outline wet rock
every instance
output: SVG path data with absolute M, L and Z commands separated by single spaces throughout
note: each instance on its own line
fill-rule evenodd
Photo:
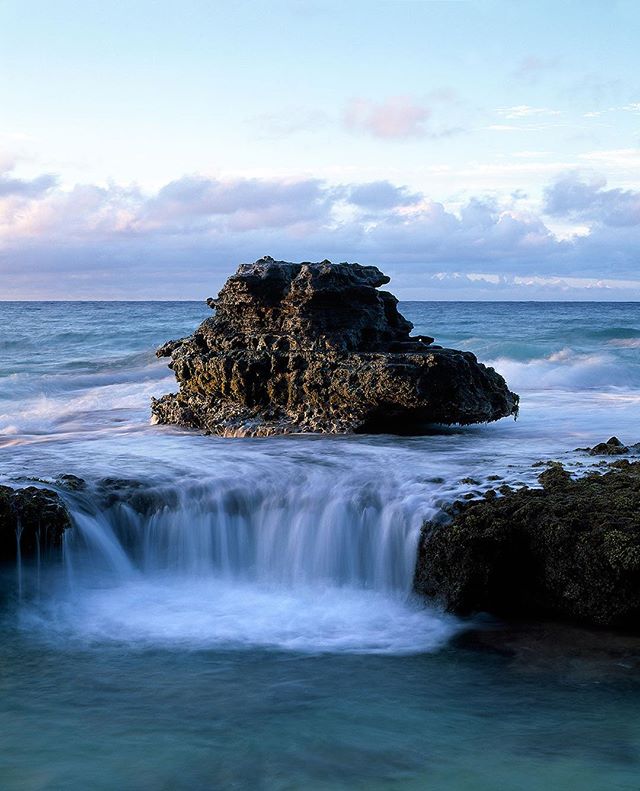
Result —
M 85 490 L 87 486 L 86 481 L 72 474 L 64 474 L 56 478 L 56 484 L 61 487 L 73 491 L 80 491 Z
M 154 422 L 185 426 L 227 436 L 266 435 L 296 432 L 350 433 L 367 431 L 416 432 L 426 423 L 463 424 L 490 421 L 517 414 L 518 396 L 509 391 L 501 375 L 479 363 L 472 353 L 435 347 L 430 336 L 410 336 L 412 325 L 398 312 L 396 297 L 378 288 L 390 280 L 375 267 L 349 264 L 279 262 L 268 257 L 241 267 L 230 277 L 216 300 L 207 300 L 215 312 L 189 338 L 165 343 L 156 354 L 169 357 L 181 391 L 152 400 Z
M 57 493 L 53 490 L 31 486 L 17 489 L 2 485 L 0 489 L 0 561 L 11 561 L 16 559 L 19 542 L 21 556 L 25 558 L 61 547 L 64 532 L 71 527 L 71 520 L 66 507 Z
M 592 447 L 580 448 L 575 450 L 585 451 L 593 456 L 608 455 L 622 455 L 630 452 L 630 447 L 625 446 L 617 437 L 613 436 L 605 442 L 601 442 Z
M 101 506 L 106 509 L 116 506 L 124 506 L 141 515 L 148 515 L 164 507 L 176 507 L 178 500 L 175 490 L 159 487 L 147 482 L 135 479 L 107 477 L 96 481 L 94 494 Z
M 510 617 L 550 617 L 597 625 L 638 629 L 640 622 L 640 462 L 625 462 L 574 481 L 561 464 L 553 464 L 539 476 L 542 489 L 525 487 L 498 497 L 487 494 L 481 501 L 459 502 L 451 506 L 449 523 L 438 521 L 425 524 L 421 537 L 415 581 L 416 591 L 441 601 L 448 610 L 462 614 L 483 611 Z

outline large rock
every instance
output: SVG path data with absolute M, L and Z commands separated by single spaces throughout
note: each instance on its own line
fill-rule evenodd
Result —
M 375 267 L 349 264 L 279 262 L 268 257 L 241 267 L 230 277 L 216 300 L 207 300 L 215 312 L 188 338 L 164 344 L 156 354 L 169 357 L 181 390 L 151 402 L 155 422 L 183 425 L 226 436 L 263 435 L 297 432 L 347 433 L 369 431 L 407 431 L 425 423 L 464 424 L 491 421 L 517 413 L 518 396 L 509 391 L 502 376 L 479 363 L 473 353 L 433 347 L 433 339 L 425 336 L 410 337 L 413 325 L 398 313 L 396 297 L 377 288 L 390 280 Z
M 71 526 L 70 516 L 63 502 L 57 493 L 53 490 L 31 486 L 18 489 L 0 485 L 0 562 L 12 561 L 17 557 L 18 547 L 23 558 L 61 548 L 64 531 Z
M 604 626 L 627 627 L 638 630 L 640 625 L 640 462 L 615 461 L 605 474 L 593 473 L 574 481 L 559 463 L 551 465 L 539 478 L 542 487 L 508 491 L 500 498 L 491 490 L 481 501 L 457 502 L 451 507 L 448 519 L 431 521 L 423 527 L 414 587 L 418 592 L 440 600 L 448 610 L 461 614 L 485 611 L 505 616 L 526 617 L 551 617 Z

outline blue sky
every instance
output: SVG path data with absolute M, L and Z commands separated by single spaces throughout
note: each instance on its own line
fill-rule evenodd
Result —
M 377 264 L 393 277 L 392 287 L 401 297 L 423 299 L 640 299 L 640 57 L 637 44 L 640 4 L 636 2 L 303 2 L 39 2 L 0 0 L 0 298 L 200 298 L 216 290 L 238 263 L 267 255 L 295 260 L 347 260 Z

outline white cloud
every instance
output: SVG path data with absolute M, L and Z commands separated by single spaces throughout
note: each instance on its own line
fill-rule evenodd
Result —
M 332 184 L 316 179 L 209 178 L 192 174 L 168 183 L 151 195 L 132 185 L 77 185 L 68 190 L 54 184 L 39 195 L 26 190 L 0 198 L 0 274 L 4 298 L 33 295 L 35 290 L 60 297 L 195 297 L 218 286 L 240 260 L 251 260 L 266 253 L 293 260 L 357 260 L 378 265 L 394 274 L 407 293 L 439 272 L 463 272 L 467 286 L 501 287 L 495 275 L 518 287 L 517 278 L 546 278 L 552 284 L 553 278 L 601 280 L 633 281 L 640 242 L 640 192 L 607 188 L 604 179 L 585 180 L 572 173 L 548 186 L 544 208 L 552 218 L 547 224 L 528 202 L 474 196 L 453 208 L 416 191 L 384 181 Z
M 515 119 L 548 116 L 556 116 L 561 115 L 560 111 L 544 107 L 534 107 L 525 104 L 505 108 L 501 108 L 496 111 L 499 116 L 508 119 Z
M 584 153 L 579 155 L 579 159 L 585 162 L 601 167 L 613 168 L 636 169 L 640 170 L 640 148 L 624 148 L 622 149 L 601 150 Z M 640 174 L 636 174 L 636 181 L 640 182 Z

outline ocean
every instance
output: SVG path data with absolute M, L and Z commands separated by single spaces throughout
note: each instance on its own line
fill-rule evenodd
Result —
M 177 389 L 172 373 L 153 350 L 164 341 L 189 334 L 211 311 L 200 302 L 0 302 L 0 483 L 22 484 L 72 473 L 88 481 L 83 491 L 60 490 L 75 518 L 60 563 L 7 570 L 0 584 L 0 787 L 8 789 L 466 789 L 637 789 L 640 785 L 640 682 L 636 667 L 605 650 L 611 635 L 600 634 L 604 657 L 568 656 L 527 642 L 521 651 L 482 650 L 464 635 L 498 626 L 489 619 L 460 620 L 416 600 L 410 592 L 421 523 L 469 488 L 466 478 L 478 480 L 477 492 L 501 483 L 536 483 L 536 460 L 556 458 L 579 474 L 595 461 L 576 450 L 616 435 L 625 442 L 640 442 L 640 303 L 401 302 L 400 311 L 439 344 L 472 351 L 499 371 L 522 399 L 518 419 L 465 427 L 434 427 L 426 437 L 367 435 L 347 437 L 308 435 L 255 439 L 219 438 L 150 423 L 149 398 Z M 104 478 L 113 489 L 133 489 L 144 496 L 144 514 L 124 502 L 104 500 Z

